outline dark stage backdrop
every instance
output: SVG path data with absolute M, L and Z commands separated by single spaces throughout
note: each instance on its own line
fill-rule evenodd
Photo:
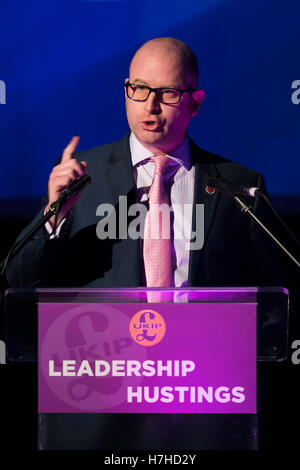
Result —
M 201 147 L 262 172 L 265 176 L 269 192 L 276 207 L 299 238 L 300 196 L 300 55 L 299 0 L 91 0 L 0 0 L 0 211 L 1 239 L 0 254 L 2 258 L 15 237 L 37 210 L 39 197 L 46 191 L 48 176 L 55 161 L 73 135 L 80 135 L 80 150 L 121 138 L 128 130 L 125 114 L 123 82 L 128 75 L 128 66 L 135 49 L 147 40 L 159 36 L 174 36 L 188 43 L 199 57 L 200 85 L 206 92 L 206 98 L 197 117 L 192 120 L 189 133 Z M 288 359 L 283 363 L 259 365 L 259 379 L 263 384 L 262 446 L 270 448 L 296 448 L 298 444 L 297 434 L 300 417 L 297 388 L 300 365 L 292 362 L 293 344 L 300 338 L 299 317 L 299 271 L 286 261 L 291 297 L 291 315 Z M 8 364 L 0 367 L 0 414 L 7 412 L 1 428 L 5 430 L 0 447 L 34 448 L 36 435 L 36 395 L 34 367 Z M 22 397 L 19 392 L 22 383 Z
M 200 67 L 200 86 L 206 90 L 206 98 L 198 117 L 192 121 L 190 132 L 200 146 L 265 173 L 270 195 L 300 195 L 299 175 L 300 119 L 299 0 L 198 0 L 151 0 L 116 0 L 2 0 L 0 4 L 0 103 L 0 152 L 1 156 L 0 199 L 39 197 L 44 191 L 49 172 L 56 158 L 73 135 L 81 135 L 80 149 L 119 139 L 128 129 L 124 109 L 124 80 L 128 75 L 128 64 L 133 53 L 140 44 L 154 36 L 173 36 L 187 42 L 198 55 Z

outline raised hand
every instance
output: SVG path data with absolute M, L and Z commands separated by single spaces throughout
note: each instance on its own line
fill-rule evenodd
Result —
M 48 183 L 48 193 L 49 201 L 46 210 L 48 210 L 50 205 L 58 199 L 61 191 L 76 179 L 82 176 L 86 173 L 87 163 L 84 161 L 78 162 L 77 159 L 73 158 L 73 154 L 78 146 L 79 140 L 79 136 L 74 136 L 64 150 L 60 164 L 56 165 L 51 172 Z M 69 199 L 65 205 L 62 208 L 59 214 L 57 222 L 58 224 L 65 217 L 75 203 L 80 198 L 80 193 Z M 53 216 L 49 221 L 53 225 L 54 218 Z

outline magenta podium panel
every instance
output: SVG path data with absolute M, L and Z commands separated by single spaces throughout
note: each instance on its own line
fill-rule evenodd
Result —
M 256 413 L 256 303 L 209 303 L 121 303 L 39 304 L 39 402 L 38 411 L 42 413 L 57 412 L 147 413 Z

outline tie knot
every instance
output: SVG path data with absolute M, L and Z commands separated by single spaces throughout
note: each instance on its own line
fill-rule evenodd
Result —
M 160 154 L 152 157 L 151 156 L 151 161 L 153 161 L 155 165 L 154 174 L 162 174 L 164 170 L 170 161 L 169 157 L 165 154 Z

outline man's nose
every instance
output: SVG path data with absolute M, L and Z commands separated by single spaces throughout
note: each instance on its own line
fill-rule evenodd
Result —
M 145 110 L 150 114 L 158 114 L 161 112 L 161 108 L 160 103 L 154 91 L 152 91 L 149 96 L 148 98 L 145 102 Z

